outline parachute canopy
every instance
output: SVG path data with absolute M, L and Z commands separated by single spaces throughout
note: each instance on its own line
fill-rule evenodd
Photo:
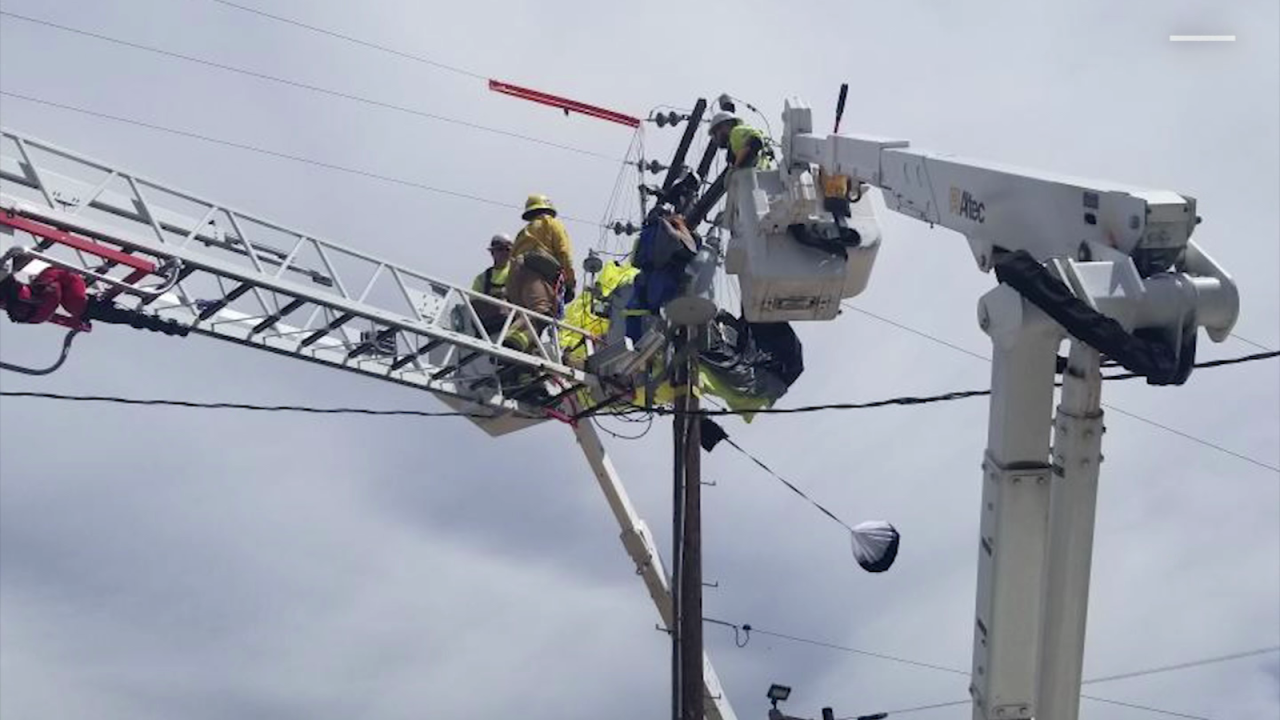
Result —
M 885 521 L 866 521 L 854 527 L 851 534 L 852 551 L 857 562 L 864 570 L 874 573 L 884 572 L 892 566 L 898 553 L 900 535 L 894 526 Z

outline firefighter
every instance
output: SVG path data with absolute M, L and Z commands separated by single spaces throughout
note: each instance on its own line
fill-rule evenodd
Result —
M 764 135 L 760 130 L 746 125 L 735 115 L 729 112 L 720 111 L 713 118 L 708 132 L 716 146 L 727 149 L 727 163 L 734 168 L 749 168 L 761 169 L 767 166 L 769 155 Z
M 488 248 L 493 263 L 476 277 L 472 285 L 472 290 L 497 299 L 505 300 L 507 296 L 505 291 L 509 273 L 509 263 L 513 242 L 507 234 L 497 234 L 491 238 Z M 473 304 L 486 332 L 491 334 L 500 330 L 505 320 L 505 313 L 502 307 L 476 299 Z
M 563 224 L 557 217 L 556 209 L 548 197 L 534 194 L 528 197 L 522 217 L 528 224 L 517 234 L 511 252 L 511 263 L 506 289 L 508 301 L 537 313 L 554 317 L 558 316 L 563 303 L 569 303 L 574 297 L 576 285 L 570 238 Z M 534 323 L 539 333 L 545 325 L 544 321 Z

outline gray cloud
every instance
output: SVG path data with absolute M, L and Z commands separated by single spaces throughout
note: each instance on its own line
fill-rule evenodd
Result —
M 4 717 L 618 717 L 655 717 L 666 711 L 667 643 L 586 466 L 565 429 L 551 425 L 494 441 L 463 422 L 311 417 L 80 406 L 5 399 L 0 405 L 0 708 Z M 1073 174 L 1167 187 L 1197 196 L 1205 222 L 1196 236 L 1235 276 L 1242 290 L 1241 336 L 1279 346 L 1280 51 L 1274 3 L 1076 3 L 1068 5 L 838 4 L 803 9 L 773 2 L 652 5 L 609 13 L 578 3 L 449 6 L 385 0 L 355 12 L 348 3 L 263 1 L 254 6 L 632 113 L 726 90 L 754 102 L 776 127 L 784 96 L 804 96 L 825 125 L 840 81 L 853 84 L 844 130 L 903 136 L 924 147 Z M 903 554 L 891 573 L 872 577 L 855 568 L 843 533 L 726 448 L 706 457 L 706 495 L 708 614 L 730 621 L 968 670 L 985 403 L 972 399 L 947 405 L 724 423 L 743 445 L 850 521 L 882 516 L 904 530 Z M 1274 475 L 1123 415 L 1109 411 L 1085 674 L 1120 672 L 1266 645 L 1280 638 L 1280 492 Z M 600 216 L 618 167 L 602 160 L 338 101 L 32 27 L 0 20 L 0 87 L 517 203 L 530 191 L 550 192 L 569 215 Z M 191 190 L 455 280 L 473 276 L 490 233 L 519 227 L 515 212 L 167 136 L 2 98 L 3 123 Z M 10 2 L 4 8 L 620 156 L 628 132 L 488 93 L 481 82 L 379 55 L 203 2 Z M 247 402 L 438 408 L 407 390 L 196 338 L 177 340 L 106 327 L 82 338 L 65 370 L 44 381 L 0 375 L 2 388 Z M 758 635 L 740 650 L 724 628 L 708 626 L 708 645 L 741 718 L 762 716 L 769 681 L 795 685 L 792 711 L 813 716 L 823 704 L 847 714 L 965 698 L 966 678 Z M 832 323 L 800 327 L 808 368 L 787 405 L 985 386 L 986 364 L 853 313 Z M 888 216 L 876 275 L 858 305 L 979 353 L 990 352 L 973 309 L 993 279 L 976 271 L 962 238 Z M 1272 365 L 1199 372 L 1180 389 L 1108 384 L 1106 402 L 1273 464 L 1280 461 L 1280 382 Z M 1277 710 L 1275 663 L 1269 658 L 1097 686 L 1090 694 L 1216 718 L 1273 717 Z M 643 442 L 608 442 L 638 508 L 666 548 L 669 538 L 669 426 L 662 420 Z M 56 332 L 0 324 L 0 354 L 37 363 L 54 350 Z M 1168 33 L 1231 30 L 1241 37 L 1234 46 L 1171 46 Z M 1085 717 L 1126 720 L 1142 712 L 1090 703 Z M 664 158 L 676 135 L 650 128 L 650 156 Z M 1251 351 L 1246 345 L 1203 343 L 1205 358 Z M 595 235 L 571 226 L 580 255 Z

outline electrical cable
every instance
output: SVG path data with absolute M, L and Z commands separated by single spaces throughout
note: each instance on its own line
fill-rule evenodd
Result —
M 653 418 L 650 417 L 643 431 L 636 435 L 624 435 L 608 429 L 600 422 L 598 418 L 590 418 L 589 421 L 594 423 L 597 428 L 614 438 L 619 440 L 632 441 L 641 439 L 648 435 L 653 426 Z M 637 423 L 646 422 L 643 420 L 629 420 L 626 422 L 633 422 Z
M 358 45 L 373 49 L 440 69 L 481 80 L 489 80 L 486 76 L 458 67 L 348 35 L 256 9 L 225 0 L 210 0 L 214 2 L 235 9 L 339 39 Z
M 625 405 L 628 413 L 652 413 L 656 415 L 668 415 L 683 414 L 706 417 L 715 416 L 740 415 L 748 412 L 758 414 L 794 414 L 842 410 L 865 409 L 895 405 L 917 405 L 989 395 L 990 390 L 971 390 L 946 393 L 940 395 L 920 397 L 900 397 L 861 403 L 838 403 L 787 408 L 768 408 L 749 411 L 740 411 L 727 409 L 684 411 L 658 407 L 646 408 L 636 405 Z M 321 409 L 301 407 L 282 407 L 281 410 L 295 410 L 301 412 L 349 412 L 353 414 L 388 414 L 421 415 L 421 411 L 373 411 L 365 409 Z M 1221 451 L 1280 474 L 1280 468 L 1188 436 Z M 1278 351 L 1214 362 L 1216 367 L 1279 356 Z M 91 398 L 79 396 L 58 396 L 36 393 L 19 394 L 3 392 L 0 396 L 20 396 L 70 400 Z M 573 417 L 577 420 L 601 414 L 602 406 L 616 403 L 615 398 L 583 411 Z M 183 404 L 177 401 L 141 401 L 119 398 L 115 401 L 133 404 Z M 759 463 L 756 459 L 739 446 L 733 446 Z M 248 405 L 245 409 L 271 409 Z M 844 524 L 839 518 L 832 515 L 833 519 Z M 95 400 L 109 400 L 106 398 L 94 397 Z M 819 506 L 826 514 L 830 513 Z
M 748 624 L 741 625 L 714 618 L 704 618 L 704 621 L 731 628 L 735 634 L 735 645 L 740 648 L 746 647 L 752 634 L 763 635 L 800 643 L 956 675 L 969 676 L 968 672 L 954 668 L 866 650 L 759 628 Z M 1280 653 L 1280 646 L 1264 648 L 1222 655 L 1171 665 L 1166 665 L 1114 675 L 1085 680 L 1083 685 L 1135 678 L 1222 663 L 1270 653 Z M 1125 706 L 1171 716 L 1207 720 L 1199 717 L 1151 707 L 1121 702 L 1089 695 L 1080 696 L 1094 701 Z M 889 716 L 939 707 L 945 707 L 967 703 L 972 700 L 960 700 L 954 702 L 888 712 Z M 842 720 L 857 720 L 855 716 Z M 741 641 L 742 635 L 746 635 L 746 641 Z
M 825 507 L 816 501 L 796 486 L 775 472 L 763 462 L 736 443 L 733 439 L 726 436 L 723 441 L 735 449 L 788 488 L 818 510 L 850 532 L 855 533 L 854 528 Z
M 1096 684 L 1115 681 L 1192 668 L 1274 653 L 1280 653 L 1280 645 L 1271 647 L 1233 653 L 1192 661 L 1162 666 L 1145 670 L 1098 677 L 1084 680 L 1082 684 Z
M 164 406 L 194 409 L 219 409 L 274 412 L 295 412 L 313 414 L 348 414 L 372 416 L 404 416 L 437 418 L 442 417 L 457 417 L 481 419 L 491 419 L 493 415 L 452 411 L 385 410 L 358 408 L 325 408 L 284 405 L 274 406 L 240 403 L 216 402 L 211 403 L 190 401 L 128 398 L 109 396 L 79 395 L 39 392 L 2 391 L 0 397 L 55 400 L 81 402 L 94 402 L 141 406 Z
M 406 179 L 251 145 L 126 117 L 114 115 L 23 94 L 0 90 L 0 95 L 113 121 L 229 147 L 391 183 L 416 189 L 500 207 L 520 210 L 524 206 L 470 194 L 436 187 Z M 560 214 L 562 220 L 596 227 L 597 223 L 586 219 Z
M 766 408 L 747 410 L 722 409 L 690 411 L 684 414 L 710 417 L 721 416 L 768 414 L 802 414 L 825 411 L 866 409 L 894 405 L 915 405 L 957 400 L 990 395 L 991 390 L 967 390 L 950 392 L 929 396 L 904 396 L 860 403 L 834 403 L 807 405 L 787 408 Z M 1194 367 L 1201 368 L 1219 367 L 1280 357 L 1280 351 L 1269 351 L 1240 357 L 1198 363 Z M 655 407 L 650 410 L 661 415 L 673 415 L 681 412 L 669 408 Z M 1138 376 L 1126 375 L 1104 376 L 1103 380 L 1129 380 Z M 1254 463 L 1280 473 L 1279 468 L 1251 459 Z M 602 408 L 594 408 L 581 414 L 586 416 Z M 633 405 L 631 409 L 644 409 Z
M 1107 403 L 1102 403 L 1103 407 L 1136 420 L 1179 436 L 1203 446 L 1248 462 L 1276 473 L 1280 473 L 1280 467 L 1261 461 L 1228 449 L 1220 445 L 1175 429 L 1153 420 L 1122 409 Z M 970 356 L 990 362 L 990 358 L 978 354 L 931 335 L 853 306 L 847 303 L 841 303 L 842 307 L 853 310 L 901 329 Z M 1251 359 L 1263 359 L 1274 356 L 1276 352 L 1252 341 L 1232 334 L 1232 337 L 1264 350 L 1264 352 L 1245 357 Z M 1211 367 L 1242 361 L 1237 359 L 1229 361 L 1212 361 L 1194 364 L 1194 368 Z M 1104 376 L 1104 379 L 1131 379 L 1128 375 Z
M 855 306 L 847 302 L 842 302 L 841 307 L 851 310 L 902 330 L 916 335 L 970 356 L 988 362 L 992 360 L 988 357 L 969 350 L 942 339 Z
M 1140 710 L 1156 714 L 1187 719 L 1188 720 L 1212 720 L 1203 716 L 1181 713 L 1139 704 L 1120 701 L 1082 694 L 1081 698 L 1091 701 L 1114 705 Z
M 281 77 L 121 39 L 11 12 L 0 10 L 0 16 L 7 17 L 119 45 L 271 82 L 419 117 L 504 136 L 614 162 L 619 158 L 605 154 L 471 122 L 441 115 L 334 89 Z
M 909 708 L 897 709 L 883 712 L 888 717 L 892 717 L 934 709 L 967 705 L 972 703 L 971 699 L 963 700 L 910 707 Z M 863 716 L 849 716 L 836 719 L 839 720 L 860 720 Z
M 710 623 L 725 626 L 733 630 L 733 644 L 740 648 L 748 646 L 752 633 L 789 641 L 858 655 L 955 675 L 969 675 L 965 670 L 924 662 L 824 641 L 761 629 L 749 624 L 738 624 L 714 618 L 703 618 Z M 1163 665 L 1146 669 L 1085 680 L 1084 685 L 1110 682 L 1116 680 L 1137 678 L 1210 665 L 1280 652 L 1280 645 L 1185 662 L 1174 665 Z M 1176 717 L 1189 717 L 1194 720 L 1205 720 L 1195 715 L 1186 715 L 1154 707 L 1142 706 L 1081 694 L 1088 700 L 1109 703 Z M 948 707 L 973 701 L 966 700 L 887 712 L 890 716 L 918 710 L 931 710 L 935 707 Z M 854 716 L 844 720 L 855 720 Z
M 1086 695 L 1080 696 L 1088 700 L 1122 706 L 1168 716 L 1183 718 L 1190 720 L 1211 720 L 1206 717 L 1175 712 L 1147 706 L 1095 697 Z M 972 703 L 972 699 L 965 699 L 951 702 L 917 706 L 889 711 L 882 713 L 888 718 L 927 710 L 964 705 Z M 863 716 L 849 716 L 840 718 L 836 720 L 860 720 Z

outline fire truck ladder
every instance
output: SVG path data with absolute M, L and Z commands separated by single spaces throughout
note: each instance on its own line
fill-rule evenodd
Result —
M 597 339 L 586 331 L 375 257 L 178 190 L 16 132 L 0 128 L 0 265 L 0 278 L 7 272 L 34 274 L 49 266 L 73 270 L 85 278 L 91 291 L 115 306 L 114 313 L 136 314 L 135 327 L 200 334 L 429 391 L 495 437 L 556 417 L 565 420 L 581 390 L 604 394 L 594 377 L 568 364 L 568 350 L 595 351 Z M 636 512 L 589 419 L 572 423 L 574 435 L 622 531 L 620 539 L 668 629 L 673 622 L 669 581 L 651 532 Z M 707 720 L 737 720 L 709 659 L 703 654 Z M 484 330 L 478 308 L 486 302 L 506 310 L 506 320 L 491 337 Z M 514 332 L 533 339 L 531 351 L 521 352 L 503 344 Z M 554 391 L 534 402 L 522 395 L 530 386 L 552 386 Z M 55 316 L 52 320 L 76 332 L 88 327 L 77 319 Z M 537 325 L 545 324 L 549 341 L 538 340 Z M 523 381 L 510 382 L 512 368 L 521 371 Z
M 501 435 L 543 421 L 588 384 L 590 377 L 567 363 L 560 332 L 580 339 L 587 354 L 594 349 L 595 338 L 585 331 L 408 268 L 150 180 L 5 128 L 0 136 L 0 250 L 15 261 L 11 271 L 33 271 L 50 265 L 76 270 L 119 307 L 195 333 L 424 389 L 455 409 L 478 415 L 471 420 L 492 435 Z M 505 323 L 491 335 L 483 331 L 480 311 L 485 304 L 506 311 Z M 176 272 L 162 293 L 138 283 L 163 269 Z M 527 341 L 522 352 L 505 344 L 514 335 Z M 538 340 L 538 326 L 547 326 L 549 341 Z M 545 388 L 534 400 L 526 392 L 532 387 Z

